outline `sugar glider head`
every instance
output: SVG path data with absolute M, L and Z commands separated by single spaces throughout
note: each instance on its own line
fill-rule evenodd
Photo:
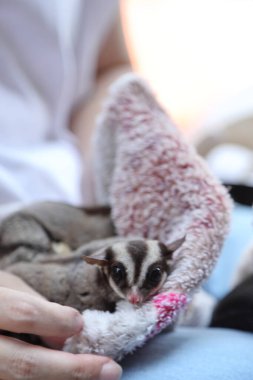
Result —
M 147 240 L 141 239 L 120 241 L 98 252 L 91 256 L 82 258 L 88 263 L 99 266 L 104 273 L 110 286 L 117 295 L 122 299 L 126 299 L 133 304 L 140 304 L 144 302 L 152 296 L 157 293 L 164 283 L 171 270 L 172 256 L 173 252 L 177 250 L 183 243 L 186 238 L 182 238 L 166 246 L 166 245 L 156 240 Z

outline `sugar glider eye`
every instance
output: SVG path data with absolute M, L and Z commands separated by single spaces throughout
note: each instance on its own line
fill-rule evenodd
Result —
M 154 268 L 153 268 L 148 272 L 147 277 L 147 283 L 150 288 L 153 288 L 157 286 L 161 282 L 162 276 L 162 270 L 159 266 Z
M 111 277 L 116 284 L 118 284 L 124 280 L 126 276 L 126 271 L 124 265 L 120 263 L 116 263 L 111 266 L 111 269 L 110 273 Z

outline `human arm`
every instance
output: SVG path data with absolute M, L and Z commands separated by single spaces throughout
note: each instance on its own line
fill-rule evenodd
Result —
M 111 83 L 123 74 L 132 70 L 130 61 L 126 46 L 122 28 L 122 22 L 120 14 L 120 10 L 118 10 L 117 15 L 111 27 L 111 28 L 102 45 L 99 56 L 97 66 L 96 84 L 90 97 L 85 102 L 80 104 L 74 111 L 71 120 L 71 129 L 77 137 L 80 147 L 86 171 L 85 175 L 87 184 L 91 184 L 92 179 L 91 166 L 90 164 L 92 160 L 91 141 L 92 136 L 96 123 L 96 118 L 101 108 L 101 105 L 106 97 L 108 88 Z M 86 197 L 92 204 L 92 189 L 89 189 L 90 197 L 86 192 Z M 87 186 L 85 191 L 88 192 Z

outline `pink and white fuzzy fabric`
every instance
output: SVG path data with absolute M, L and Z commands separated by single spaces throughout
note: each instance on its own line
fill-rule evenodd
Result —
M 110 356 L 119 359 L 174 322 L 195 291 L 210 273 L 219 255 L 229 224 L 231 203 L 226 191 L 216 178 L 211 175 L 205 163 L 196 153 L 193 147 L 189 146 L 171 120 L 158 103 L 146 83 L 137 75 L 129 74 L 122 77 L 112 86 L 108 101 L 99 119 L 95 142 L 96 159 L 95 164 L 95 189 L 98 203 L 110 204 L 112 208 L 112 215 L 118 234 L 125 237 L 134 236 L 160 240 L 166 244 L 186 235 L 185 243 L 177 250 L 173 260 L 173 271 L 169 276 L 161 292 L 145 305 L 137 307 L 123 301 L 119 302 L 115 313 L 88 310 L 83 313 L 85 324 L 84 331 L 79 335 L 67 341 L 65 349 L 74 352 L 91 352 Z

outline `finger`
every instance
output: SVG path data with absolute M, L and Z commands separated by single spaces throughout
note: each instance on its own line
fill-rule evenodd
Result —
M 0 286 L 1 286 L 15 290 L 17 290 L 35 295 L 41 298 L 45 298 L 43 296 L 38 293 L 22 280 L 22 279 L 15 275 L 14 274 L 3 271 L 0 271 Z
M 59 305 L 29 294 L 6 288 L 0 288 L 0 303 L 1 307 L 0 318 L 0 329 L 6 330 L 19 333 L 28 333 L 48 337 L 57 337 L 66 338 L 80 332 L 83 326 L 83 320 L 78 311 L 69 307 Z
M 0 337 L 0 378 L 6 380 L 13 380 L 17 379 L 22 380 L 74 380 L 78 379 L 82 380 L 118 380 L 121 375 L 121 368 L 109 358 L 91 355 L 76 355 L 64 352 L 56 351 L 37 346 L 30 345 L 12 338 Z

